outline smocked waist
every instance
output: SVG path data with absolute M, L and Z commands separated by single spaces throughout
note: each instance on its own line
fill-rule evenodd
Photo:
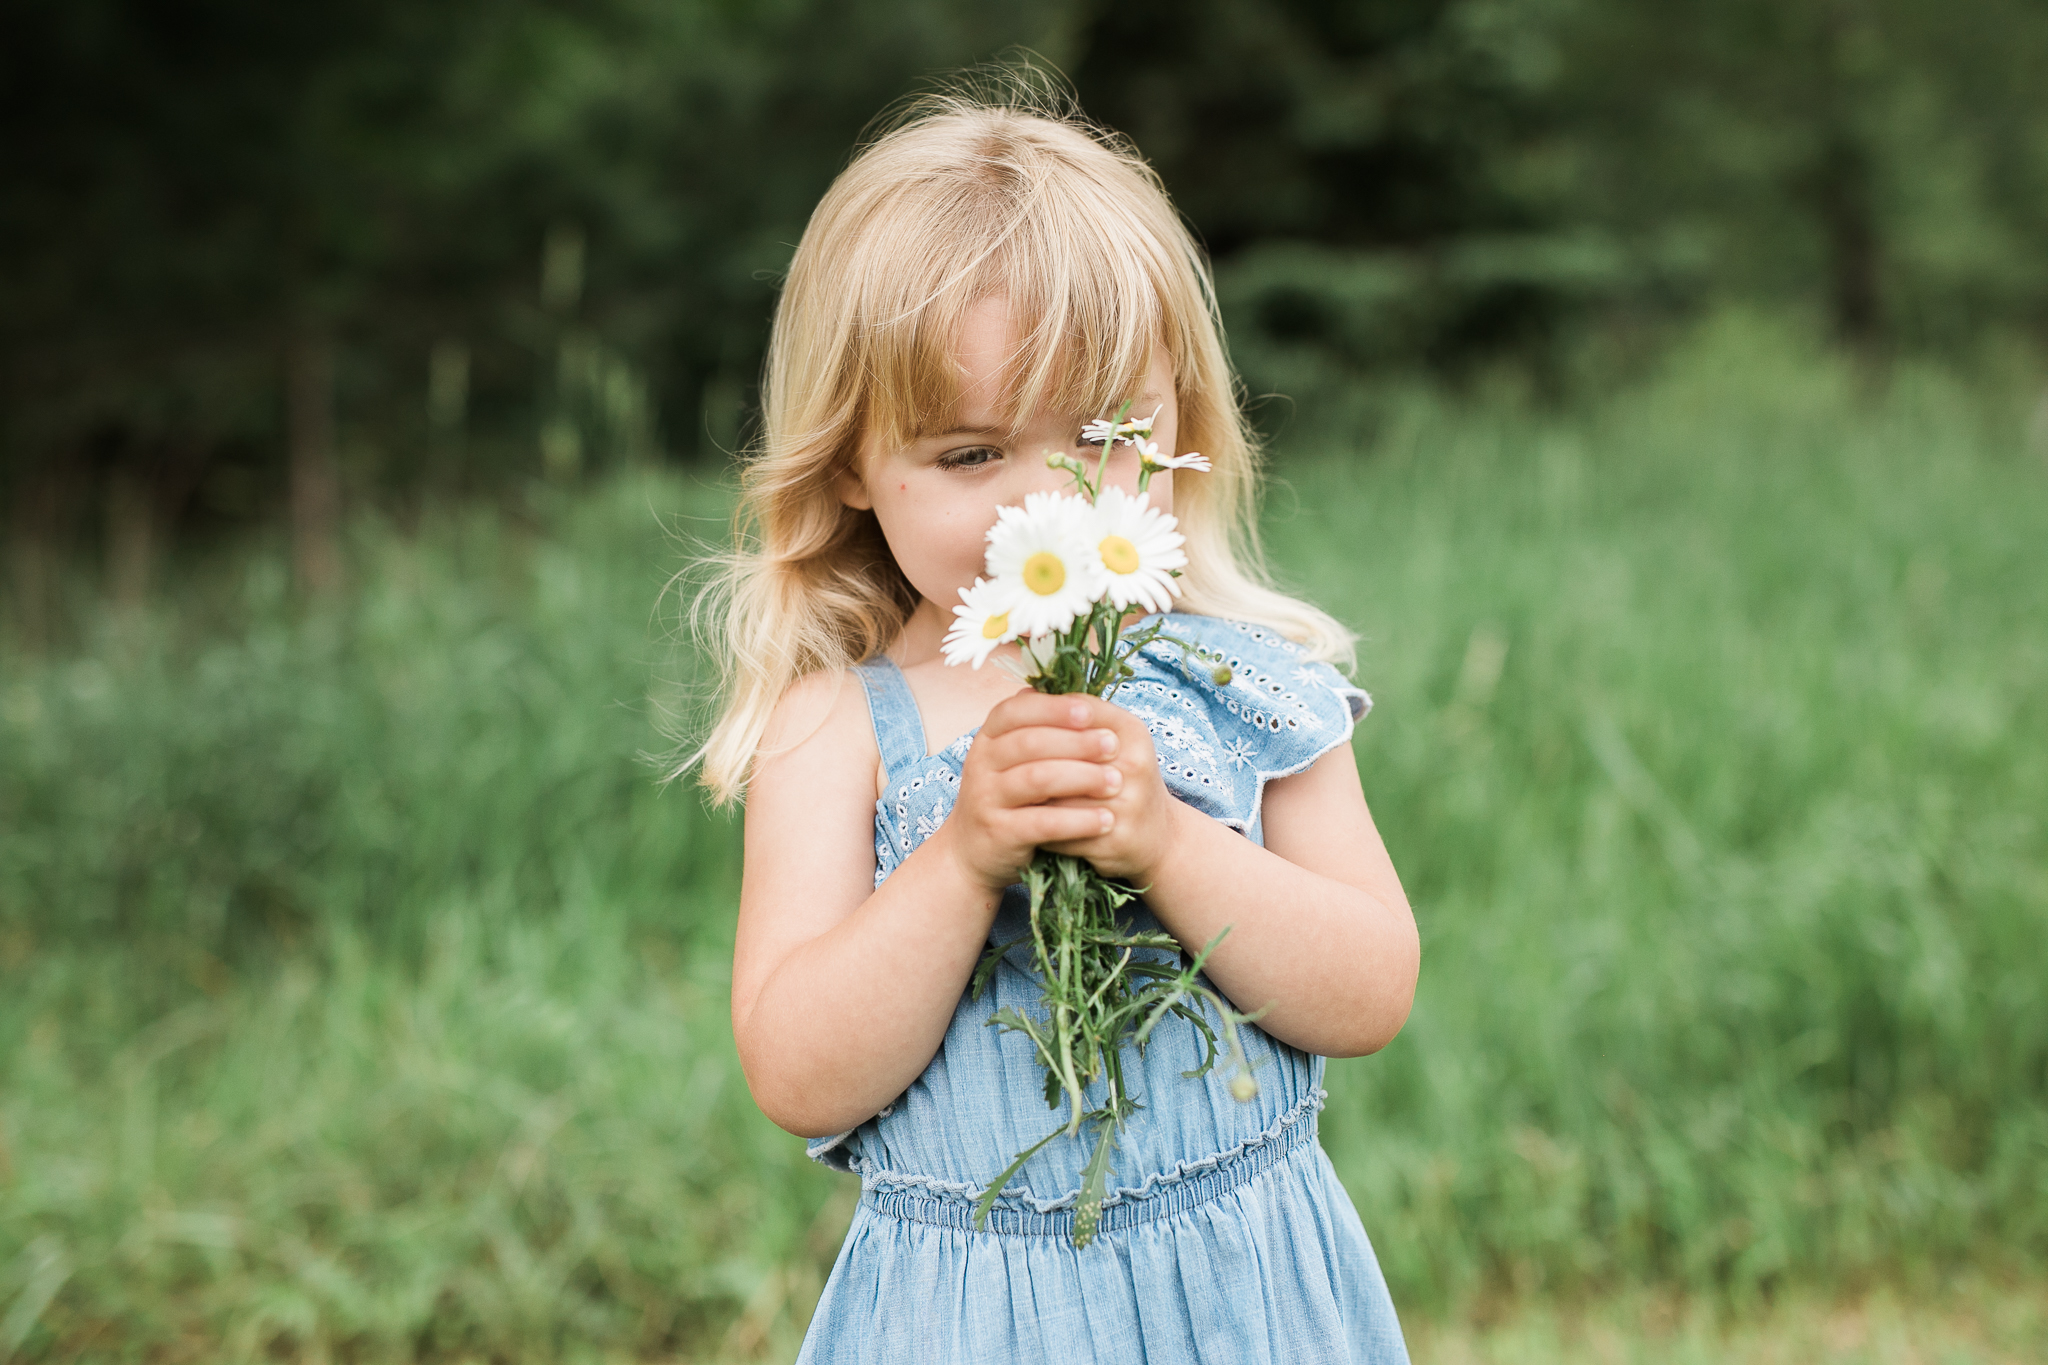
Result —
M 1104 1232 L 1141 1225 L 1187 1212 L 1246 1185 L 1300 1151 L 1316 1145 L 1321 1092 L 1314 1091 L 1271 1129 L 1229 1150 L 1148 1178 L 1136 1188 L 1118 1191 L 1104 1201 L 1099 1226 Z M 973 1230 L 973 1207 L 980 1191 L 948 1182 L 928 1180 L 887 1172 L 865 1174 L 860 1205 L 878 1215 L 955 1230 Z M 991 1209 L 981 1230 L 1000 1235 L 1070 1237 L 1074 1223 L 1073 1194 L 1048 1207 L 1036 1208 L 999 1205 Z

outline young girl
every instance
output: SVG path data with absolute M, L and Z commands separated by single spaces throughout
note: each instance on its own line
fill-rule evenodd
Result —
M 1362 794 L 1348 737 L 1369 701 L 1329 666 L 1349 655 L 1350 637 L 1332 618 L 1265 585 L 1254 539 L 1255 458 L 1225 357 L 1204 260 L 1149 169 L 1130 149 L 1060 114 L 948 96 L 929 101 L 857 157 L 824 196 L 797 249 L 774 321 L 761 449 L 744 474 L 740 549 L 726 565 L 727 707 L 697 759 L 714 794 L 746 797 L 745 864 L 731 998 L 738 1050 L 756 1102 L 824 1163 L 860 1174 L 863 1195 L 802 1351 L 813 1362 L 1404 1361 L 1405 1347 L 1369 1241 L 1316 1136 L 1325 1058 L 1375 1052 L 1406 1020 L 1419 963 L 1415 926 Z M 1152 502 L 1178 516 L 1189 560 L 1173 632 L 1223 653 L 1228 683 L 1154 645 L 1114 701 L 1033 693 L 1002 667 L 946 667 L 940 649 L 961 589 L 975 582 L 996 510 L 1067 482 L 1047 453 L 1097 457 L 1081 428 L 1130 400 L 1163 451 L 1203 451 L 1214 470 L 1156 477 Z M 978 1000 L 967 989 L 985 944 L 1015 937 L 1026 910 L 1014 882 L 1038 846 L 1077 856 L 1146 890 L 1137 922 L 1198 947 L 1230 927 L 1206 974 L 1240 1011 L 1265 1010 L 1244 1032 L 1258 1092 L 1221 1070 L 1186 1080 L 1203 1055 L 1194 1026 L 1173 1018 L 1124 1058 L 1127 1087 L 1144 1106 L 1121 1133 L 1096 1241 L 1077 1250 L 1069 1239 L 1089 1136 L 1056 1138 L 1021 1170 L 976 1231 L 972 1204 L 1015 1154 L 1057 1126 L 1029 1040 L 986 1026 L 997 1008 L 1036 1010 L 1040 986 L 1016 949 Z M 1137 455 L 1113 445 L 1108 483 L 1135 490 Z

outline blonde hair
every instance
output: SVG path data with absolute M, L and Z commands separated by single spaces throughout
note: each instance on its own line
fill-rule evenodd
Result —
M 1354 637 L 1330 616 L 1273 588 L 1265 571 L 1256 526 L 1259 451 L 1240 407 L 1206 259 L 1170 202 L 1157 175 L 1127 142 L 1084 123 L 1055 86 L 1027 70 L 989 89 L 924 96 L 854 158 L 819 203 L 795 251 L 776 310 L 764 377 L 762 435 L 741 473 L 732 552 L 712 560 L 717 572 L 693 610 L 723 668 L 719 719 L 674 775 L 701 763 L 700 780 L 723 803 L 741 795 L 775 703 L 802 676 L 846 668 L 888 648 L 919 601 L 891 557 L 872 513 L 842 505 L 834 485 L 870 435 L 899 443 L 932 428 L 958 398 L 953 346 L 964 313 L 983 298 L 1003 294 L 1025 335 L 1013 359 L 1006 418 L 1018 424 L 1041 406 L 1101 416 L 1135 393 L 1159 341 L 1171 356 L 1181 447 L 1208 455 L 1214 472 L 1176 479 L 1173 499 L 1188 554 L 1180 610 L 1269 624 L 1321 659 L 1350 664 Z

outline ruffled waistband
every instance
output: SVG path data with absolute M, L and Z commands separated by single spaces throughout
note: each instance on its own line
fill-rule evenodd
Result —
M 1230 1150 L 1149 1178 L 1136 1191 L 1122 1192 L 1105 1201 L 1098 1228 L 1106 1232 L 1172 1217 L 1197 1207 L 1245 1185 L 1300 1150 L 1316 1144 L 1321 1092 L 1314 1092 L 1272 1128 Z M 956 1230 L 973 1230 L 973 1204 L 952 1192 L 934 1193 L 913 1183 L 883 1180 L 864 1189 L 860 1205 L 879 1215 Z M 1070 1237 L 1075 1217 L 1070 1198 L 1057 1201 L 1066 1207 L 1038 1210 L 1000 1206 L 990 1209 L 982 1230 L 997 1235 Z

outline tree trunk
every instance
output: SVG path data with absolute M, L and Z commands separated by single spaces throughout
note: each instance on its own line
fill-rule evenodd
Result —
M 287 351 L 288 439 L 293 570 L 299 590 L 315 597 L 331 594 L 341 586 L 342 572 L 339 533 L 341 495 L 335 447 L 333 346 L 325 335 L 305 330 L 295 335 Z
M 1811 189 L 1827 256 L 1829 309 L 1836 338 L 1867 360 L 1880 360 L 1887 326 L 1882 277 L 1882 244 L 1875 189 L 1877 175 L 1867 118 L 1874 97 L 1872 61 L 1879 34 L 1866 0 L 1826 0 L 1819 12 L 1820 26 L 1815 82 L 1820 98 L 1820 142 L 1812 169 Z
M 1881 345 L 1885 326 L 1880 269 L 1880 244 L 1871 198 L 1871 174 L 1866 155 L 1848 136 L 1837 136 L 1825 147 L 1816 177 L 1817 204 L 1828 253 L 1830 307 L 1837 338 L 1862 352 L 1873 352 Z
M 11 507 L 7 532 L 7 568 L 12 592 L 15 642 L 27 652 L 40 652 L 52 645 L 56 627 L 58 578 L 66 498 L 63 476 L 52 469 L 26 479 Z
M 105 524 L 106 589 L 116 609 L 125 612 L 140 607 L 147 596 L 155 557 L 156 519 L 153 492 L 149 481 L 133 470 L 118 468 L 110 476 L 106 487 Z

